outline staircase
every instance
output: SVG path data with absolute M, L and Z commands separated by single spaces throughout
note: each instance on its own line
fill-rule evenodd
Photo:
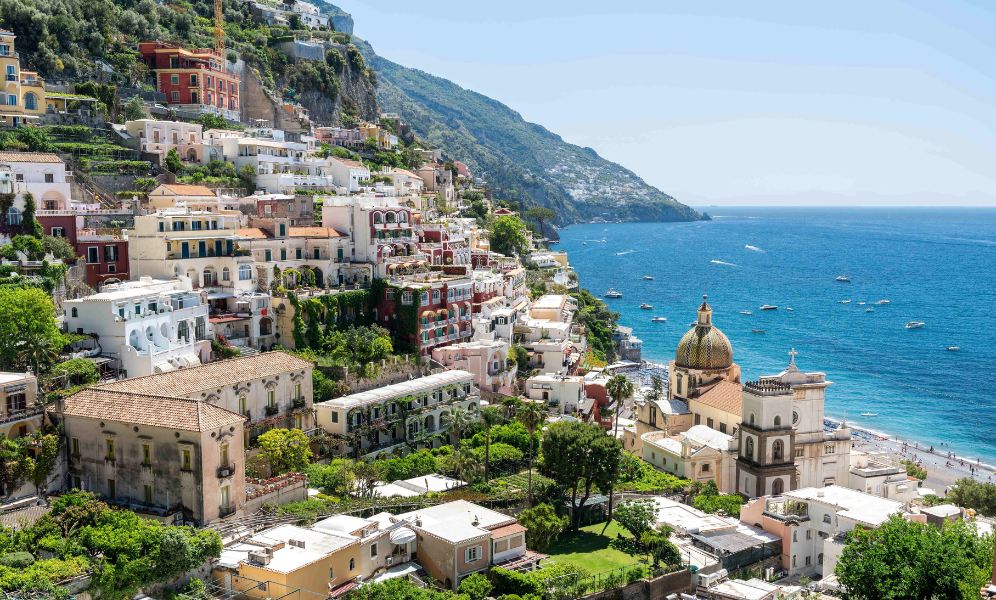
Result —
M 238 348 L 240 352 L 243 357 L 251 356 L 260 354 L 260 352 L 254 348 L 247 346 L 242 346 Z

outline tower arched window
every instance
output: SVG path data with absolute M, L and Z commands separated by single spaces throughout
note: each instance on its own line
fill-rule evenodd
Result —
M 748 438 L 746 442 L 746 449 L 745 453 L 748 459 L 753 459 L 754 455 L 754 443 L 753 438 Z
M 781 460 L 783 455 L 783 445 L 780 440 L 776 440 L 773 444 L 772 448 L 773 460 Z
M 774 427 L 776 428 L 780 428 L 781 426 L 781 419 L 780 415 L 776 415 L 774 418 Z
M 775 479 L 772 484 L 772 494 L 776 496 L 780 496 L 784 491 L 784 483 L 782 479 Z
M 752 427 L 755 423 L 755 417 L 754 413 L 750 413 L 749 418 L 749 423 Z

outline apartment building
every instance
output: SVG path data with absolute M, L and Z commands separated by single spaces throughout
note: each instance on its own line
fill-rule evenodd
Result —
M 166 94 L 168 106 L 176 110 L 194 114 L 210 113 L 221 116 L 230 121 L 238 122 L 240 118 L 239 78 L 228 70 L 225 56 L 222 52 L 207 48 L 186 49 L 172 41 L 140 42 L 139 48 L 142 58 L 156 77 L 157 90 Z
M 243 416 L 246 420 L 244 446 L 249 447 L 257 437 L 269 429 L 280 426 L 305 430 L 316 427 L 311 409 L 313 404 L 312 375 L 313 363 L 284 352 L 267 352 L 150 375 L 101 384 L 94 387 L 102 390 L 149 396 L 162 395 L 205 402 Z M 275 423 L 272 418 L 282 416 L 283 420 Z
M 347 159 L 333 157 L 328 159 L 327 171 L 333 178 L 335 185 L 346 190 L 349 193 L 359 192 L 361 188 L 360 183 L 370 180 L 371 175 L 369 169 L 360 162 Z
M 38 97 L 32 90 L 22 89 L 22 74 L 20 68 L 19 54 L 15 49 L 15 35 L 9 31 L 0 29 L 0 60 L 5 78 L 4 85 L 0 94 L 0 125 L 8 127 L 16 127 L 37 119 L 37 116 L 25 112 L 25 102 L 33 102 L 33 108 L 37 111 L 38 103 Z
M 148 276 L 165 279 L 187 276 L 195 289 L 206 288 L 220 288 L 251 291 L 256 288 L 253 258 L 239 249 L 237 229 L 241 219 L 241 213 L 234 211 L 211 212 L 182 207 L 157 209 L 154 213 L 135 217 L 134 231 L 129 233 L 129 255 L 131 277 Z
M 433 347 L 468 341 L 473 337 L 472 316 L 472 282 L 465 277 L 445 275 L 441 273 L 430 273 L 392 278 L 379 302 L 378 313 L 380 322 L 410 343 L 417 344 L 421 355 L 429 356 Z M 414 307 L 418 325 L 417 333 L 411 330 L 408 324 L 402 322 L 407 307 Z
M 214 213 L 220 213 L 224 211 L 236 211 L 240 207 L 237 199 L 223 196 L 205 186 L 199 185 L 169 184 L 161 184 L 149 193 L 148 204 L 151 212 L 162 209 L 186 208 L 195 211 Z
M 101 293 L 63 302 L 66 330 L 75 333 L 91 333 L 99 336 L 98 341 L 88 340 L 85 345 L 94 347 L 98 355 L 116 359 L 127 376 L 136 377 L 193 366 L 207 360 L 210 355 L 210 340 L 207 329 L 208 307 L 202 303 L 200 295 L 192 292 L 189 280 L 154 280 L 150 277 L 144 277 L 139 280 L 105 285 Z
M 298 273 L 303 277 L 305 270 L 310 270 L 314 275 L 315 285 L 320 287 L 345 283 L 346 279 L 355 279 L 355 275 L 361 271 L 352 267 L 350 258 L 352 247 L 349 237 L 329 227 L 293 227 L 280 222 L 271 224 L 272 228 L 254 227 L 239 229 L 238 234 L 240 247 L 249 252 L 257 264 L 257 278 L 268 287 L 273 284 L 274 266 L 282 271 L 282 281 L 278 284 L 287 287 L 297 287 L 302 285 Z
M 530 377 L 525 384 L 525 394 L 528 399 L 535 401 L 558 406 L 564 415 L 571 415 L 580 410 L 587 397 L 584 377 L 580 376 L 554 375 L 543 374 Z
M 4 193 L 14 194 L 14 201 L 4 216 L 7 226 L 21 226 L 25 204 L 25 195 L 30 193 L 34 199 L 37 214 L 44 214 L 44 211 L 64 211 L 72 209 L 70 186 L 73 174 L 56 154 L 29 152 L 0 152 L 0 190 Z
M 292 193 L 297 189 L 335 191 L 333 178 L 326 170 L 328 160 L 315 156 L 313 143 L 306 141 L 290 141 L 274 131 L 257 131 L 257 137 L 244 136 L 240 137 L 225 136 L 208 140 L 210 145 L 205 151 L 206 160 L 216 159 L 233 163 L 238 172 L 247 165 L 254 170 L 256 188 L 264 193 Z
M 442 583 L 445 589 L 456 591 L 461 581 L 472 574 L 484 571 L 494 565 L 506 565 L 527 557 L 525 538 L 526 528 L 518 523 L 515 518 L 464 500 L 459 500 L 397 515 L 391 520 L 407 522 L 409 527 L 417 534 L 419 561 L 432 577 Z M 538 557 L 532 562 L 538 562 Z
M 31 436 L 43 426 L 45 407 L 38 402 L 38 390 L 37 377 L 30 373 L 0 372 L 0 439 L 12 439 Z M 34 496 L 37 491 L 33 483 L 28 482 L 16 489 L 5 489 L 4 485 L 0 483 L 0 498 L 11 501 Z
M 354 261 L 372 263 L 375 267 L 375 276 L 379 278 L 386 277 L 400 268 L 411 269 L 423 262 L 428 265 L 427 257 L 419 250 L 418 240 L 414 232 L 411 209 L 400 204 L 396 198 L 367 196 L 337 196 L 323 198 L 322 225 L 347 235 L 353 240 L 355 254 L 351 257 Z
M 453 370 L 342 397 L 315 404 L 318 425 L 328 433 L 344 436 L 350 452 L 357 450 L 360 456 L 370 458 L 382 453 L 389 454 L 397 448 L 406 449 L 409 441 L 428 444 L 429 436 L 448 431 L 448 426 L 441 422 L 441 413 L 454 406 L 477 413 L 480 406 L 479 396 L 473 394 L 473 374 L 466 371 Z M 450 434 L 446 433 L 447 444 L 452 441 Z M 360 448 L 353 448 L 358 442 Z
M 474 384 L 480 389 L 507 395 L 514 395 L 514 386 L 517 374 L 517 364 L 508 360 L 509 344 L 507 340 L 496 339 L 494 340 L 476 340 L 432 348 L 431 353 L 433 359 L 449 369 L 456 369 L 471 372 L 474 376 Z
M 170 396 L 162 390 L 153 395 L 99 389 L 91 387 L 58 401 L 48 415 L 61 426 L 70 459 L 63 486 L 94 492 L 111 504 L 142 510 L 145 515 L 165 522 L 201 524 L 236 514 L 245 502 L 243 427 L 244 417 L 208 402 Z
M 358 129 L 348 129 L 337 127 L 317 127 L 316 134 L 320 142 L 327 143 L 333 146 L 349 148 L 361 148 L 364 144 L 366 137 L 364 132 Z
M 195 123 L 160 121 L 153 119 L 142 119 L 125 122 L 124 130 L 131 139 L 130 144 L 136 149 L 142 152 L 159 154 L 162 165 L 167 154 L 171 150 L 176 150 L 180 160 L 199 164 L 203 157 L 202 125 Z
M 831 485 L 824 487 L 809 487 L 786 492 L 779 496 L 760 496 L 741 508 L 740 519 L 743 523 L 754 525 L 782 539 L 781 566 L 792 575 L 829 575 L 834 572 L 838 559 L 845 546 L 846 534 L 860 526 L 866 529 L 877 529 L 893 515 L 902 514 L 908 506 L 902 502 L 873 495 L 837 485 Z
M 355 575 L 355 582 L 376 581 L 380 577 L 389 576 L 393 571 L 414 572 L 418 566 L 409 564 L 417 554 L 418 546 L 415 534 L 405 521 L 396 519 L 390 513 L 382 512 L 367 518 L 345 515 L 337 515 L 315 523 L 314 530 L 351 538 L 359 543 L 359 559 L 356 564 Z M 344 577 L 341 581 L 349 581 Z
M 868 453 L 852 449 L 851 453 L 849 482 L 847 487 L 875 495 L 905 503 L 911 502 L 917 495 L 919 480 L 907 475 L 906 467 L 885 452 Z
M 432 264 L 441 265 L 471 265 L 471 252 L 468 237 L 463 228 L 463 224 L 457 221 L 444 221 L 446 222 L 421 224 L 415 229 L 421 240 L 420 247 L 424 253 L 428 255 Z

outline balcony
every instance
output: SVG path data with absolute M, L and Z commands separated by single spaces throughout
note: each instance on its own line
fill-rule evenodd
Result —
M 235 474 L 236 469 L 236 465 L 233 463 L 224 465 L 217 469 L 217 476 L 220 480 L 231 476 Z
M 229 506 L 223 506 L 219 508 L 219 518 L 225 518 L 235 514 L 237 508 L 233 505 Z
M 4 424 L 16 422 L 43 414 L 45 410 L 43 406 L 39 405 L 15 410 L 0 415 L 0 424 Z
M 294 399 L 292 402 L 292 409 L 297 409 L 304 408 L 305 404 L 305 400 L 304 398 L 300 398 L 298 399 Z
M 274 405 L 270 406 L 266 406 L 265 408 L 265 412 L 266 416 L 272 416 L 276 415 L 279 411 L 279 410 L 278 406 Z

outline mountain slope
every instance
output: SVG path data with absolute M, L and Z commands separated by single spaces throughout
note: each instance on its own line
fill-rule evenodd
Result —
M 516 112 L 500 102 L 419 70 L 408 68 L 378 56 L 368 44 L 354 37 L 369 66 L 375 70 L 378 78 L 378 100 L 383 111 L 397 113 L 410 124 L 418 137 L 443 150 L 448 158 L 465 162 L 476 176 L 481 176 L 493 186 L 498 197 L 507 197 L 550 207 L 558 213 L 558 223 L 565 224 L 598 220 L 651 221 L 684 221 L 698 219 L 698 213 L 645 182 L 632 172 L 617 164 L 601 158 L 594 150 L 569 144 L 540 125 L 527 122 Z

